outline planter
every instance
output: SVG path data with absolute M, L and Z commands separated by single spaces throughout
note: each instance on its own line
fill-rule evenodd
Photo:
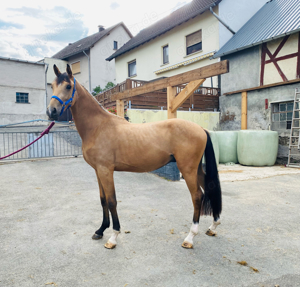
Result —
M 238 158 L 238 163 L 249 166 L 273 166 L 276 161 L 278 150 L 278 133 L 274 131 L 250 130 L 242 130 L 238 132 L 237 150 Z

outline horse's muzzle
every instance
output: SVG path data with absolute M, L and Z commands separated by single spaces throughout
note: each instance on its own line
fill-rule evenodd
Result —
M 56 108 L 48 107 L 47 110 L 47 112 L 46 112 L 49 118 L 49 120 L 58 120 L 58 117 L 59 115 Z

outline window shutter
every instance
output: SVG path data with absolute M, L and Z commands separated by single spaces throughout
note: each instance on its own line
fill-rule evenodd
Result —
M 187 36 L 186 37 L 186 46 L 188 47 L 196 44 L 200 42 L 202 42 L 202 30 L 200 30 L 196 32 Z
M 72 64 L 72 72 L 73 74 L 80 73 L 80 61 L 77 62 Z

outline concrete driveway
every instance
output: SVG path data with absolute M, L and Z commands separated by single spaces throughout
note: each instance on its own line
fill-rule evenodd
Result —
M 118 239 L 118 246 L 113 250 L 108 250 L 102 247 L 111 234 L 111 227 L 102 240 L 94 241 L 90 238 L 101 223 L 102 212 L 95 172 L 80 158 L 70 158 L 0 164 L 0 249 L 0 286 L 113 286 L 242 286 L 300 286 L 300 225 L 300 170 L 290 170 L 279 167 L 251 169 L 239 166 L 231 167 L 220 166 L 220 174 L 223 193 L 223 211 L 217 237 L 209 237 L 204 234 L 212 220 L 211 216 L 202 218 L 200 224 L 200 232 L 194 241 L 194 249 L 190 250 L 182 249 L 181 244 L 190 228 L 193 211 L 191 199 L 184 181 L 170 182 L 151 174 L 115 173 L 119 215 L 122 231 Z M 246 266 L 237 263 L 244 261 Z

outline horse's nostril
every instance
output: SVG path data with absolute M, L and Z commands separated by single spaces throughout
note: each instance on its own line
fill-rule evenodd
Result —
M 57 112 L 56 108 L 53 108 L 52 113 L 53 114 L 55 115 Z

